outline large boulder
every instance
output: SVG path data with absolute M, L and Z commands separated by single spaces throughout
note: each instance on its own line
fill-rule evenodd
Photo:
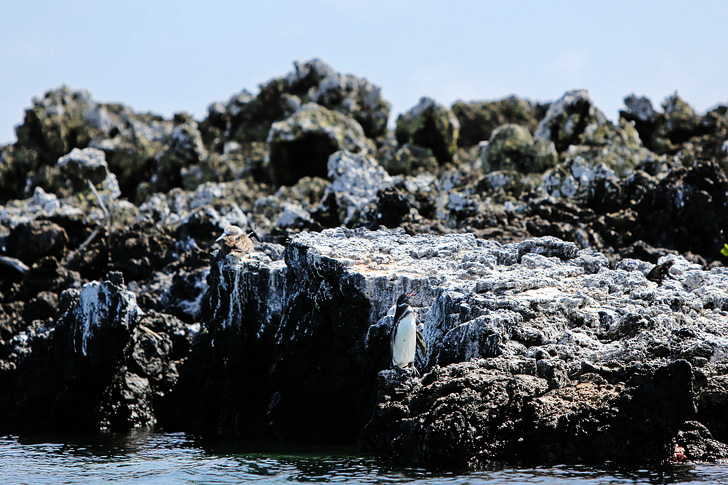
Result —
M 546 107 L 516 96 L 510 96 L 501 100 L 485 102 L 467 102 L 459 101 L 452 105 L 452 110 L 460 123 L 460 135 L 457 144 L 462 147 L 472 146 L 489 139 L 497 127 L 506 124 L 517 124 L 522 126 L 530 132 L 534 132 L 540 120 L 546 111 Z
M 550 105 L 544 117 L 540 122 L 534 134 L 535 138 L 553 142 L 560 153 L 566 150 L 570 145 L 579 144 L 583 134 L 589 134 L 608 121 L 604 115 L 594 104 L 590 96 L 586 90 L 573 90 L 565 93 L 561 98 Z
M 457 148 L 460 127 L 458 119 L 451 110 L 441 105 L 431 98 L 423 97 L 416 106 L 398 117 L 395 134 L 398 142 L 402 144 L 408 143 L 430 149 L 440 164 L 452 161 Z
M 360 125 L 354 120 L 336 111 L 332 111 L 314 103 L 308 103 L 287 118 L 273 124 L 267 138 L 270 148 L 270 160 L 274 182 L 278 185 L 291 185 L 304 176 L 326 177 L 327 173 L 327 162 L 330 155 L 339 150 L 346 150 L 357 153 L 374 151 L 374 147 L 371 141 L 367 139 Z
M 33 105 L 26 113 L 24 123 L 17 128 L 18 140 L 0 164 L 0 181 L 3 189 L 0 199 L 19 197 L 37 185 L 47 185 L 49 177 L 53 181 L 53 167 L 58 159 L 76 148 L 96 148 L 105 152 L 109 169 L 117 178 L 120 192 L 129 199 L 143 198 L 151 192 L 170 189 L 181 184 L 183 169 L 198 165 L 207 160 L 207 152 L 202 143 L 202 137 L 196 122 L 186 115 L 180 114 L 170 120 L 151 114 L 140 114 L 123 105 L 98 102 L 86 91 L 74 91 L 64 85 L 59 89 L 47 92 L 42 99 L 34 99 Z
M 723 158 L 722 148 L 715 145 L 715 140 L 725 134 L 728 127 L 728 120 L 725 115 L 726 111 L 724 107 L 712 111 L 702 117 L 685 101 L 676 93 L 664 99 L 662 105 L 663 111 L 659 111 L 654 108 L 650 99 L 643 96 L 629 95 L 624 100 L 626 109 L 620 112 L 620 117 L 634 125 L 646 147 L 658 154 L 673 154 L 686 148 L 687 141 L 699 146 L 701 151 L 709 147 L 708 153 L 710 157 Z M 688 149 L 695 149 L 688 144 Z
M 481 156 L 483 161 L 483 170 L 487 172 L 498 170 L 515 170 L 524 174 L 534 172 L 541 173 L 558 163 L 558 154 L 552 142 L 533 138 L 531 134 L 525 127 L 514 124 L 504 124 L 493 131 Z

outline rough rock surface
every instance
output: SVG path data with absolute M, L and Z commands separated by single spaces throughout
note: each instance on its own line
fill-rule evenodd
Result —
M 469 146 L 476 145 L 480 142 L 489 139 L 495 129 L 506 124 L 517 124 L 525 127 L 529 132 L 533 133 L 548 107 L 514 96 L 510 96 L 501 100 L 486 102 L 456 102 L 452 107 L 452 111 L 458 119 L 460 126 L 460 135 L 458 139 L 459 146 Z
M 193 413 L 199 429 L 241 435 L 273 433 L 288 441 L 346 443 L 360 438 L 362 445 L 398 461 L 432 466 L 455 465 L 476 467 L 503 461 L 542 462 L 658 461 L 665 458 L 683 423 L 697 418 L 694 372 L 711 372 L 726 359 L 728 328 L 727 272 L 715 270 L 707 272 L 677 256 L 661 284 L 647 279 L 651 264 L 629 259 L 613 270 L 604 256 L 551 237 L 504 245 L 467 235 L 409 236 L 400 231 L 334 230 L 296 235 L 282 256 L 269 247 L 245 257 L 216 257 L 211 275 L 207 336 L 192 356 L 205 362 L 205 370 L 190 365 L 191 374 L 217 375 L 198 398 L 215 412 L 202 412 L 197 400 L 177 419 L 188 422 L 187 412 Z M 414 303 L 428 343 L 428 357 L 418 360 L 422 378 L 386 370 L 391 306 L 401 292 L 415 290 Z M 225 402 L 237 404 L 223 412 Z
M 451 161 L 456 150 L 460 127 L 459 122 L 451 110 L 441 105 L 431 98 L 423 97 L 417 105 L 406 113 L 399 116 L 397 120 L 396 137 L 399 143 L 409 143 L 430 149 L 437 160 L 441 163 Z
M 337 112 L 329 110 L 314 103 L 307 103 L 289 117 L 272 125 L 266 142 L 271 146 L 270 159 L 276 185 L 291 185 L 304 176 L 317 176 L 322 177 L 326 175 L 326 165 L 329 155 L 339 150 L 365 153 L 374 149 L 373 144 L 365 137 L 363 129 L 356 121 Z
M 728 451 L 726 341 L 728 237 L 728 109 L 722 106 L 700 115 L 676 94 L 655 108 L 649 99 L 630 95 L 617 123 L 606 120 L 585 91 L 571 91 L 552 103 L 537 104 L 514 97 L 488 103 L 457 103 L 450 109 L 426 98 L 399 118 L 395 131 L 387 128 L 389 106 L 376 85 L 315 60 L 294 64 L 294 71 L 262 84 L 256 95 L 243 91 L 224 104 L 214 103 L 203 121 L 180 113 L 169 119 L 94 100 L 89 93 L 62 87 L 34 100 L 17 132 L 19 141 L 0 150 L 0 432 L 121 428 L 158 425 L 170 430 L 307 443 L 357 444 L 400 462 L 429 466 L 489 466 L 494 463 L 643 462 L 670 459 L 678 445 L 689 460 L 724 460 Z M 396 296 L 410 290 L 430 351 L 404 373 L 388 371 L 388 336 Z M 219 254 L 215 240 L 229 224 L 240 226 L 256 243 L 247 256 Z

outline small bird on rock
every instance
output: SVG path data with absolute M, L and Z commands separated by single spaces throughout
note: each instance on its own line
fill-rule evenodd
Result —
M 662 284 L 663 280 L 669 276 L 669 272 L 670 268 L 674 265 L 675 261 L 671 259 L 658 264 L 650 270 L 646 276 L 648 280 L 658 283 L 658 285 Z
M 253 251 L 253 243 L 249 236 L 245 234 L 240 227 L 233 225 L 229 225 L 225 227 L 223 234 L 214 242 L 221 242 L 223 251 L 227 253 L 233 253 L 246 254 Z
M 427 351 L 427 346 L 422 334 L 416 324 L 416 317 L 413 308 L 411 307 L 409 299 L 414 293 L 400 295 L 398 299 L 391 334 L 391 358 L 392 366 L 398 369 L 402 369 L 413 364 L 415 357 L 416 347 L 419 347 L 424 357 Z

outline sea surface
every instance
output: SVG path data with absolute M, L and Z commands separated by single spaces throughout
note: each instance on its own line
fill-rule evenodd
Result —
M 182 433 L 134 432 L 129 434 L 0 436 L 0 484 L 92 483 L 217 484 L 255 482 L 263 484 L 318 483 L 384 484 L 512 484 L 587 484 L 728 484 L 728 465 L 671 465 L 657 469 L 620 470 L 573 466 L 562 466 L 538 468 L 513 468 L 467 473 L 391 467 L 377 459 L 346 448 L 294 448 L 278 449 L 274 446 L 262 446 L 266 452 L 254 452 L 239 444 L 203 444 Z

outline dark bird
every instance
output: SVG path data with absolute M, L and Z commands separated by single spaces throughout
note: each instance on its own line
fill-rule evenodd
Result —
M 253 241 L 243 231 L 240 227 L 233 225 L 225 226 L 224 233 L 214 242 L 221 242 L 224 251 L 229 253 L 231 252 L 245 254 L 253 251 Z
M 397 301 L 397 306 L 392 327 L 390 343 L 391 345 L 391 358 L 392 366 L 401 369 L 411 365 L 414 361 L 415 357 L 416 347 L 419 347 L 424 357 L 427 351 L 427 346 L 421 332 L 417 327 L 415 314 L 410 304 L 409 297 L 415 294 L 413 293 L 400 295 Z
M 658 264 L 650 270 L 646 276 L 648 280 L 661 284 L 665 278 L 669 276 L 669 272 L 670 268 L 674 265 L 674 260 L 670 259 Z

